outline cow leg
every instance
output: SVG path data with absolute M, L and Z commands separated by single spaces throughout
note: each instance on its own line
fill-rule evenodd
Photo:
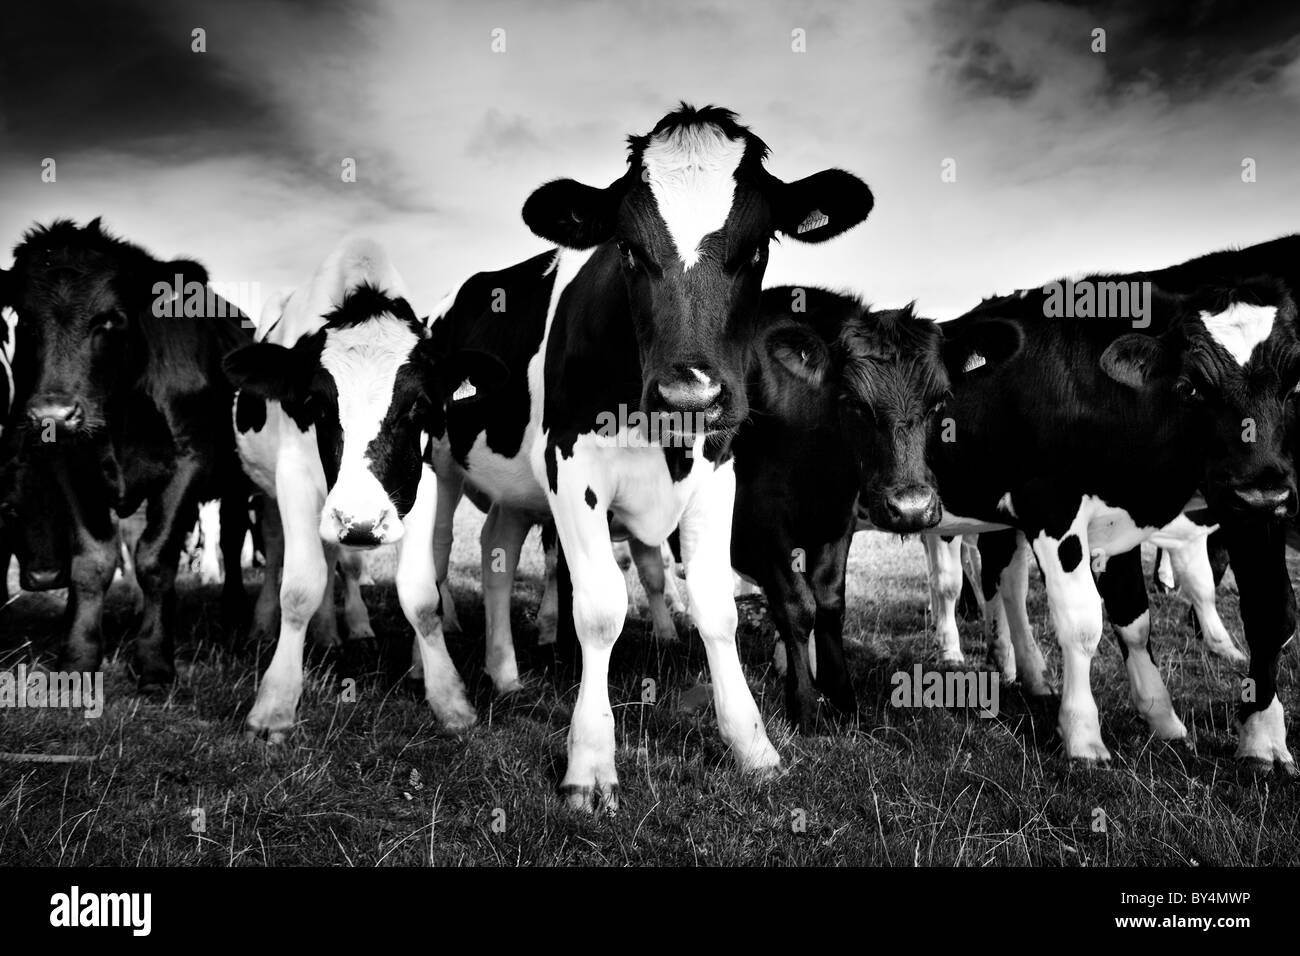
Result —
M 1223 529 L 1238 588 L 1240 609 L 1249 650 L 1249 681 L 1243 684 L 1238 719 L 1239 740 L 1236 757 L 1262 770 L 1276 766 L 1289 776 L 1297 776 L 1296 764 L 1287 747 L 1284 709 L 1277 693 L 1278 660 L 1283 647 L 1294 635 L 1296 624 L 1296 603 L 1286 564 L 1286 528 L 1281 522 L 1259 521 Z
M 979 542 L 982 560 L 982 587 L 986 604 L 1000 599 L 1000 619 L 1005 622 L 1014 651 L 1016 676 L 1026 692 L 1034 696 L 1047 696 L 1051 692 L 1041 651 L 1034 636 L 1027 609 L 1028 592 L 1029 548 L 1023 534 L 1014 530 L 981 533 Z
M 1175 713 L 1169 693 L 1151 654 L 1149 643 L 1150 619 L 1149 605 L 1141 563 L 1140 547 L 1127 552 L 1109 556 L 1099 581 L 1099 588 L 1128 672 L 1131 700 L 1156 737 L 1163 740 L 1180 740 L 1186 737 L 1186 728 Z
M 221 513 L 221 503 L 217 501 L 207 501 L 200 504 L 198 514 L 199 540 L 199 579 L 201 584 L 206 585 L 218 584 L 223 582 L 221 559 L 224 548 L 218 548 L 219 539 L 224 544 L 221 533 L 225 516 Z
M 113 579 L 118 564 L 118 539 L 110 521 L 106 534 L 87 528 L 78 517 L 76 521 L 76 543 L 71 559 L 68 606 L 69 629 L 61 655 L 59 667 L 64 671 L 85 673 L 97 670 L 102 662 L 102 609 L 105 595 Z
M 778 633 L 777 643 L 785 666 L 780 672 L 784 680 L 786 715 L 791 725 L 798 731 L 809 730 L 817 714 L 818 694 L 814 687 L 808 642 L 816 620 L 816 599 L 803 573 L 792 569 L 787 549 L 778 549 L 779 553 L 769 565 L 775 572 L 765 576 L 764 588 L 770 616 Z
M 371 639 L 375 637 L 361 589 L 361 584 L 366 571 L 364 553 L 359 551 L 340 549 L 337 566 L 342 572 L 344 588 L 344 618 L 348 640 L 353 641 Z
M 544 551 L 545 583 L 543 596 L 537 613 L 538 637 L 539 646 L 554 645 L 557 640 L 559 613 L 559 603 L 557 579 L 558 546 L 552 525 L 543 526 L 542 536 Z
M 599 500 L 609 501 L 605 487 L 593 490 L 576 468 L 560 470 L 556 490 L 549 495 L 563 560 L 567 566 L 572 588 L 572 619 L 581 654 L 581 676 L 567 741 L 567 766 L 559 791 L 571 809 L 616 811 L 618 807 L 618 781 L 615 763 L 615 727 L 608 694 L 608 670 L 611 651 L 624 626 L 628 604 L 625 583 L 611 547 L 606 510 L 590 508 L 583 496 L 595 494 Z
M 694 494 L 682 514 L 679 527 L 691 613 L 704 643 L 712 680 L 715 706 L 720 732 L 742 770 L 766 773 L 780 768 L 780 757 L 771 743 L 741 667 L 736 642 L 737 610 L 732 588 L 731 543 L 735 485 L 734 460 L 718 467 Z
M 662 564 L 665 571 L 664 580 L 664 594 L 668 609 L 672 615 L 687 615 L 687 606 L 678 586 L 677 581 L 678 576 L 671 548 L 665 545 L 660 547 Z
M 325 496 L 312 475 L 276 472 L 277 500 L 282 523 L 284 555 L 280 589 L 280 627 L 275 652 L 261 682 L 255 703 L 247 719 L 250 737 L 265 735 L 269 743 L 282 742 L 294 725 L 297 706 L 303 687 L 303 656 L 306 630 L 309 621 L 323 602 L 329 577 L 326 554 L 318 531 L 319 517 Z M 273 522 L 267 522 L 268 533 Z
M 219 506 L 219 541 L 224 573 L 221 606 L 223 623 L 230 628 L 241 628 L 248 623 L 249 604 L 243 581 L 243 552 L 249 524 L 247 488 L 242 487 L 223 496 Z M 203 508 L 211 508 L 208 503 Z
M 853 534 L 851 529 L 841 539 L 818 550 L 811 560 L 810 575 L 816 610 L 813 629 L 815 655 L 812 661 L 815 683 L 832 706 L 844 715 L 856 714 L 857 704 L 844 653 L 842 636 L 845 611 L 845 585 L 847 561 Z
M 169 684 L 174 680 L 175 584 L 180 554 L 185 535 L 197 519 L 198 502 L 195 488 L 207 470 L 207 464 L 190 458 L 176 461 L 172 478 L 164 489 L 148 502 L 146 526 L 135 549 L 135 569 L 138 582 L 144 595 L 143 614 L 136 641 L 135 656 L 139 687 L 144 690 Z
M 485 666 L 498 694 L 509 694 L 521 689 L 510 621 L 511 598 L 522 546 L 532 522 L 520 511 L 494 503 L 490 508 L 481 533 L 481 573 L 485 611 Z
M 263 582 L 254 608 L 252 625 L 250 629 L 250 641 L 257 644 L 265 641 L 278 632 L 281 584 L 284 562 L 284 532 L 277 502 L 268 496 L 263 499 L 261 521 L 264 559 Z
M 1043 531 L 1033 540 L 1032 547 L 1045 576 L 1050 610 L 1062 654 L 1063 685 L 1058 722 L 1067 757 L 1083 761 L 1110 760 L 1110 755 L 1101 738 L 1097 706 L 1090 687 L 1090 669 L 1102 632 L 1102 609 L 1100 596 L 1092 576 L 1087 539 L 1086 519 L 1080 514 L 1061 537 L 1056 538 Z
M 340 549 L 337 545 L 333 546 L 321 544 L 326 564 L 326 580 L 322 598 L 313 614 L 310 630 L 315 646 L 328 652 L 340 648 L 343 643 L 338 631 L 335 601 L 335 594 L 337 578 L 337 565 Z
M 678 639 L 677 630 L 665 598 L 666 578 L 662 546 L 649 546 L 632 537 L 628 543 L 647 597 L 647 606 L 651 617 L 654 639 L 660 643 L 675 643 Z
M 440 597 L 432 543 L 435 531 L 439 482 L 431 468 L 426 464 L 422 469 L 415 502 L 404 520 L 404 534 L 399 544 L 396 588 L 402 609 L 415 634 L 426 701 L 443 727 L 454 732 L 466 730 L 476 722 L 477 714 L 467 697 L 464 683 L 447 650 L 439 609 Z
M 963 574 L 960 551 L 961 537 L 945 538 L 939 535 L 928 534 L 923 536 L 930 573 L 930 593 L 931 609 L 935 624 L 935 636 L 941 665 L 959 665 L 964 663 L 956 620 L 956 605 L 961 591 Z
M 1191 602 L 1199 635 L 1210 652 L 1233 665 L 1246 666 L 1247 656 L 1237 648 L 1218 612 L 1215 596 L 1215 580 L 1205 538 L 1188 543 L 1184 548 L 1167 551 L 1179 589 Z
M 632 556 L 629 543 L 625 541 L 613 541 L 611 545 L 612 552 L 623 576 L 625 590 L 630 608 L 636 608 L 637 591 L 636 584 L 635 563 Z
M 452 474 L 437 476 L 437 503 L 432 546 L 436 571 L 436 577 L 441 599 L 441 621 L 443 630 L 447 633 L 460 633 L 462 629 L 458 619 L 454 600 L 448 582 L 450 552 L 454 541 L 454 515 L 463 494 L 463 477 L 452 469 Z

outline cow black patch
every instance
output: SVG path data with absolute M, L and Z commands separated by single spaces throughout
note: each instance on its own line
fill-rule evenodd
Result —
M 598 502 L 595 494 L 592 488 L 588 486 L 585 493 L 585 500 L 588 506 L 593 510 L 595 510 Z
M 1067 573 L 1074 571 L 1079 565 L 1082 559 L 1082 549 L 1080 540 L 1076 534 L 1071 533 L 1061 540 L 1058 546 L 1058 554 L 1062 568 Z
M 267 411 L 265 399 L 245 390 L 241 390 L 237 397 L 235 415 L 236 427 L 240 433 L 246 433 L 250 431 L 259 431 L 265 426 L 267 419 Z

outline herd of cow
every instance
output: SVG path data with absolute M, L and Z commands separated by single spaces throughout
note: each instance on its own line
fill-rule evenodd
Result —
M 780 766 L 737 656 L 733 568 L 762 587 L 784 649 L 787 714 L 802 726 L 823 706 L 851 714 L 857 707 L 842 648 L 847 553 L 855 530 L 926 534 L 945 659 L 961 660 L 950 615 L 961 580 L 959 534 L 979 532 L 980 582 L 994 626 L 992 659 L 1031 694 L 1049 690 L 1024 607 L 1029 552 L 1042 571 L 1063 665 L 1058 728 L 1070 759 L 1108 760 L 1089 679 L 1106 609 L 1124 655 L 1134 702 L 1160 739 L 1186 736 L 1152 656 L 1139 545 L 1149 539 L 1172 551 L 1212 650 L 1242 660 L 1216 616 L 1205 538 L 1214 528 L 1236 576 L 1250 667 L 1240 700 L 1238 757 L 1294 773 L 1275 676 L 1296 618 L 1284 547 L 1296 506 L 1294 394 L 1300 377 L 1295 288 L 1300 236 L 1209 255 L 1166 269 L 1090 280 L 1151 284 L 1145 316 L 1051 317 L 1042 288 L 993 299 L 943 325 L 818 288 L 761 288 L 774 237 L 819 244 L 864 221 L 874 202 L 865 183 L 837 168 L 785 183 L 766 169 L 767 146 L 725 109 L 682 107 L 630 142 L 627 172 L 603 189 L 561 179 L 538 188 L 522 207 L 526 225 L 559 248 L 467 280 L 426 319 L 418 317 L 385 250 L 366 240 L 344 242 L 301 289 L 268 303 L 258 327 L 213 294 L 199 310 L 164 308 L 184 281 L 207 285 L 198 263 L 157 261 L 138 246 L 65 220 L 27 231 L 0 281 L 0 304 L 16 316 L 1 387 L 0 557 L 17 554 L 23 589 L 69 588 L 65 670 L 100 666 L 102 601 L 119 562 L 118 521 L 143 506 L 146 522 L 133 556 L 144 604 L 133 664 L 144 690 L 174 680 L 175 579 L 182 546 L 202 502 L 219 499 L 226 618 L 248 619 L 239 561 L 253 498 L 260 499 L 267 568 L 250 631 L 279 637 L 247 721 L 252 733 L 278 741 L 295 725 L 308 623 L 322 644 L 339 644 L 331 594 L 342 571 L 348 637 L 371 633 L 359 584 L 364 550 L 397 544 L 396 594 L 415 635 L 412 667 L 439 722 L 460 730 L 477 719 L 443 637 L 452 518 L 462 494 L 488 513 L 483 532 L 487 672 L 501 694 L 520 687 L 509 623 L 510 585 L 526 533 L 540 523 L 558 544 L 542 616 L 580 650 L 581 675 L 561 792 L 575 808 L 616 808 L 615 729 L 607 688 L 610 654 L 627 615 L 627 590 L 611 541 L 627 540 L 663 632 L 666 541 L 682 560 L 690 613 L 706 649 L 719 730 L 741 768 L 762 773 Z

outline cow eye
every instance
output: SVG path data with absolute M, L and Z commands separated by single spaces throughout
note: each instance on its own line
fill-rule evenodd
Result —
M 106 311 L 97 315 L 93 321 L 93 328 L 110 331 L 120 327 L 124 322 L 125 317 L 121 311 L 116 309 Z
M 927 412 L 927 416 L 932 416 L 940 413 L 945 409 L 947 398 L 946 396 L 938 400 Z
M 1203 398 L 1202 394 L 1192 382 L 1186 379 L 1180 379 L 1175 384 L 1173 389 L 1176 396 L 1182 401 L 1186 403 L 1195 403 L 1200 402 Z
M 750 261 L 752 265 L 757 265 L 761 263 L 765 250 L 765 246 L 760 244 L 760 245 L 756 247 Z
M 621 240 L 618 244 L 618 249 L 623 261 L 624 266 L 630 270 L 635 270 L 638 264 L 636 254 L 630 243 Z

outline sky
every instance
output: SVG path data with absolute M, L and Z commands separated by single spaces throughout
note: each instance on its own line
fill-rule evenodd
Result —
M 785 240 L 772 252 L 766 284 L 817 284 L 854 292 L 882 308 L 915 300 L 922 315 L 949 319 L 990 295 L 1086 272 L 1162 267 L 1211 250 L 1261 241 L 1300 229 L 1300 4 L 1158 0 L 1139 4 L 976 0 L 792 3 L 779 0 L 447 2 L 47 0 L 11 5 L 0 24 L 0 265 L 32 222 L 93 217 L 162 258 L 195 256 L 251 310 L 278 289 L 300 285 L 344 236 L 367 235 L 386 243 L 420 315 L 474 271 L 505 267 L 547 247 L 523 225 L 519 212 L 532 188 L 561 176 L 605 186 L 625 169 L 625 136 L 646 132 L 679 101 L 727 106 L 771 146 L 770 172 L 790 181 L 834 165 L 870 183 L 877 205 L 865 224 L 820 247 Z M 343 182 L 344 159 L 355 160 L 356 182 Z M 46 159 L 55 160 L 55 182 L 41 181 Z M 195 28 L 204 29 L 205 53 L 192 50 Z M 1105 52 L 1094 52 L 1096 30 L 1105 30 Z M 1250 158 L 1255 182 L 1243 182 L 1243 161 Z

